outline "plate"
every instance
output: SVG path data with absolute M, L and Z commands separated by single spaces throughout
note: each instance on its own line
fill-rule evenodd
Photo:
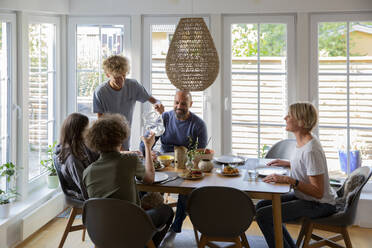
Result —
M 221 175 L 224 176 L 231 176 L 231 177 L 235 176 L 239 176 L 240 174 L 240 172 L 236 173 L 223 173 L 223 170 L 221 169 L 216 169 L 216 172 Z
M 180 172 L 179 177 L 180 177 L 187 180 L 196 180 L 200 179 L 204 177 L 204 173 L 203 172 L 200 176 L 196 177 L 186 177 L 185 174 L 181 173 Z
M 267 176 L 271 174 L 276 174 L 285 175 L 287 172 L 287 170 L 283 168 L 279 167 L 275 167 L 271 166 L 270 167 L 266 166 L 267 167 L 259 167 L 256 169 L 257 173 L 261 176 Z
M 161 171 L 166 167 L 162 164 L 160 164 L 156 169 L 155 167 L 155 171 Z
M 230 155 L 222 155 L 224 156 L 216 157 L 214 159 L 215 161 L 222 164 L 244 164 L 246 159 L 242 157 L 238 156 Z
M 161 172 L 155 172 L 155 176 L 154 183 L 156 183 L 161 182 L 167 179 L 168 179 L 169 175 L 168 177 L 168 174 Z

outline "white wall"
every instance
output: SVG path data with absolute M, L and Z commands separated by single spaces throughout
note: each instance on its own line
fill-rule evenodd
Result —
M 69 11 L 69 0 L 1 0 L 0 3 L 0 9 L 4 9 L 22 11 L 31 11 L 49 13 L 57 13 L 61 14 L 70 12 Z
M 135 0 L 137 1 L 129 0 L 70 0 L 70 14 L 123 14 L 127 15 L 140 14 L 189 14 L 193 11 L 194 14 L 244 13 L 297 12 L 313 12 L 336 11 L 359 11 L 372 10 L 372 0 Z

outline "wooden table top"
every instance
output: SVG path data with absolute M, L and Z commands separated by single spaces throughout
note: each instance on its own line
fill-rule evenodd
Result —
M 181 178 L 162 184 L 157 183 L 149 185 L 138 183 L 139 190 L 150 191 L 166 192 L 171 193 L 188 193 L 195 188 L 203 187 L 208 186 L 218 186 L 231 187 L 247 192 L 267 193 L 280 194 L 286 193 L 290 191 L 290 187 L 288 184 L 268 183 L 263 182 L 260 176 L 257 181 L 250 181 L 247 172 L 248 168 L 244 166 L 239 167 L 241 174 L 238 176 L 223 176 L 216 172 L 216 168 L 215 167 L 211 173 L 204 173 L 204 177 L 200 179 L 192 180 L 186 180 Z M 161 172 L 167 173 L 170 177 L 175 176 L 182 173 L 184 170 L 176 170 L 172 167 L 167 167 Z

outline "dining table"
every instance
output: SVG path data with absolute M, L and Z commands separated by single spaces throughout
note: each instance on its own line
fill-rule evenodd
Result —
M 272 200 L 273 212 L 273 219 L 275 238 L 275 247 L 279 248 L 283 248 L 283 239 L 281 207 L 281 195 L 290 192 L 290 184 L 269 183 L 263 182 L 260 177 L 253 181 L 248 172 L 250 170 L 260 167 L 264 167 L 267 162 L 265 159 L 252 158 L 248 158 L 240 165 L 236 165 L 240 172 L 238 176 L 225 176 L 217 172 L 223 165 L 214 162 L 214 167 L 212 171 L 204 174 L 202 178 L 195 180 L 184 179 L 176 176 L 183 172 L 183 170 L 178 170 L 171 166 L 165 168 L 161 171 L 176 179 L 174 180 L 163 183 L 145 184 L 138 182 L 137 187 L 139 191 L 167 193 L 188 194 L 194 189 L 197 188 L 209 186 L 219 186 L 236 188 L 247 193 L 252 199 L 265 199 Z

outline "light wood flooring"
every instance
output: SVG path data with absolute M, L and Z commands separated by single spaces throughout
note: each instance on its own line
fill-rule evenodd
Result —
M 47 224 L 37 232 L 31 236 L 26 240 L 15 248 L 54 248 L 58 247 L 59 242 L 67 222 L 67 218 L 55 218 Z M 363 228 L 357 227 L 352 227 L 348 229 L 351 239 L 354 248 L 367 248 L 372 247 L 371 242 L 372 238 L 372 229 Z M 86 235 L 86 240 L 84 243 L 81 238 L 82 236 L 82 231 L 78 231 L 74 232 L 70 232 L 65 243 L 64 248 L 93 248 L 93 244 L 90 240 L 88 235 Z M 246 233 L 248 235 L 262 235 L 260 230 L 254 221 L 251 226 Z M 295 225 L 287 225 L 287 227 L 292 236 L 293 237 L 297 237 L 299 230 L 299 226 Z M 183 226 L 184 229 L 192 229 L 192 225 L 188 218 L 187 218 Z M 79 218 L 75 223 L 82 222 Z M 320 234 L 323 234 L 327 232 L 317 232 Z M 342 241 L 338 242 L 343 245 Z

